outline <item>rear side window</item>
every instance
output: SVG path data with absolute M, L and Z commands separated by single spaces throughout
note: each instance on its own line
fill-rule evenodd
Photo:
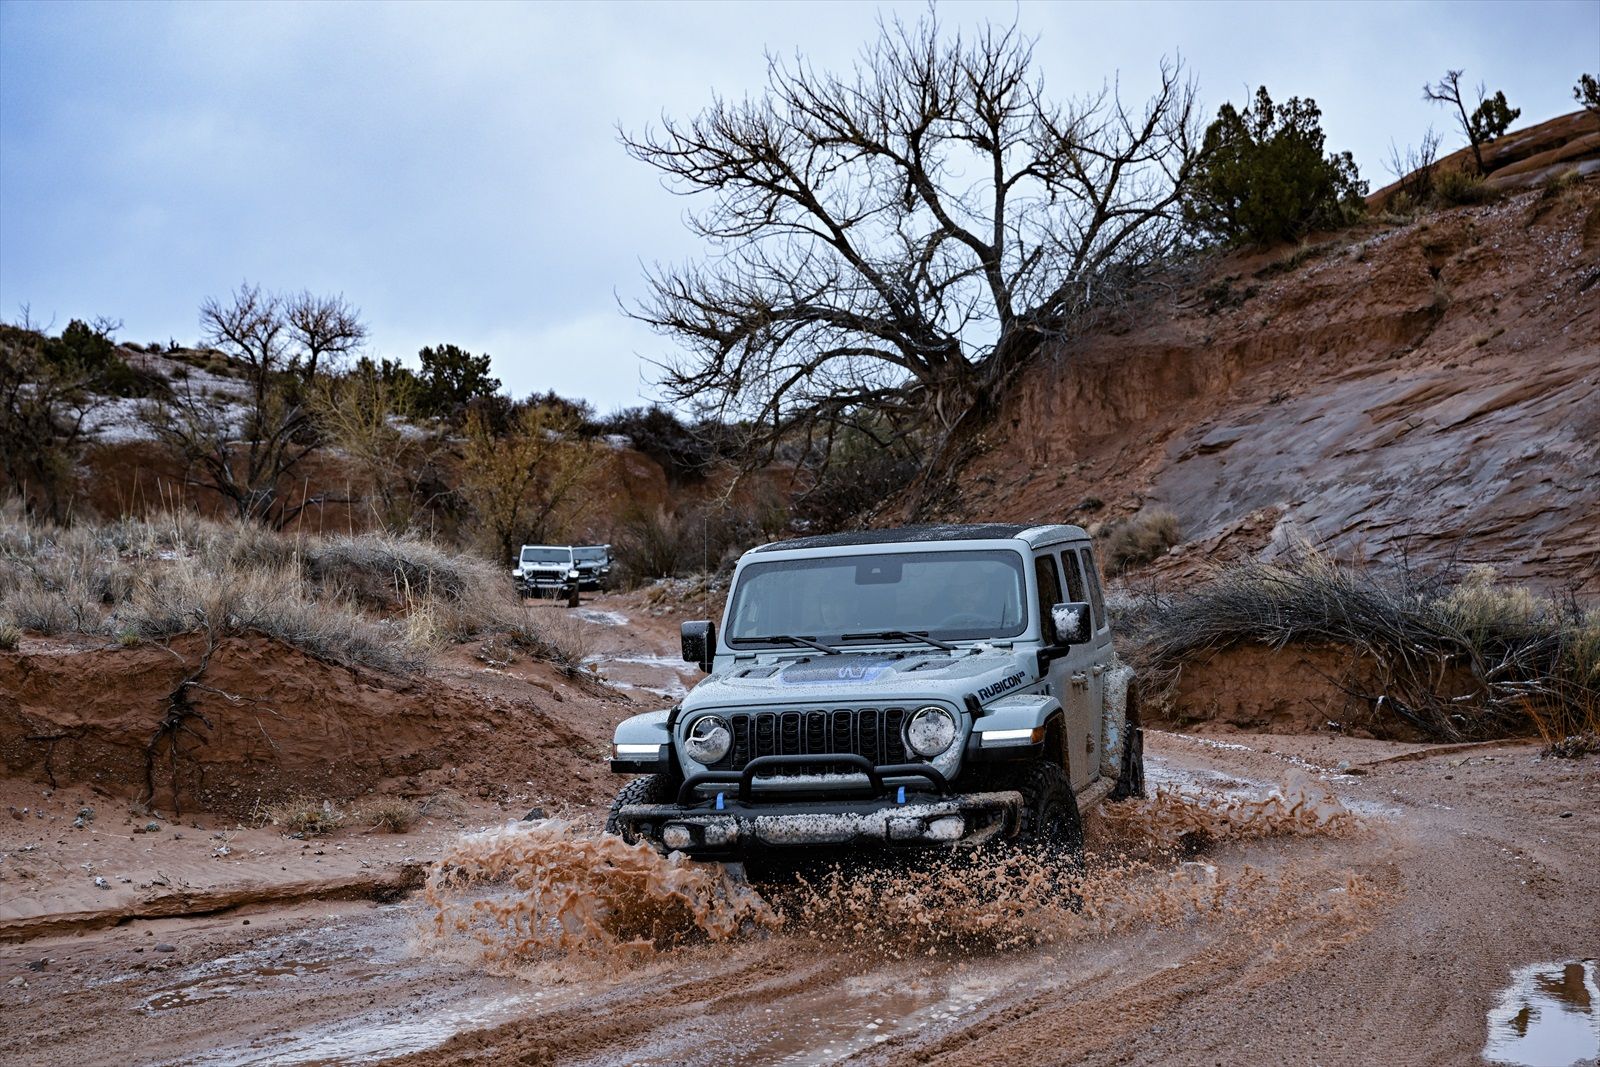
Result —
M 1086 573 L 1096 630 L 1106 627 L 1104 600 L 1094 561 L 1089 549 L 1083 548 L 1078 551 Z
M 1036 557 L 1035 562 L 1042 636 L 1045 643 L 1052 645 L 1057 643 L 1057 635 L 1052 612 L 1053 606 L 1061 602 L 1061 589 L 1054 557 L 1047 554 Z
M 1065 568 L 1068 593 L 1068 598 L 1071 602 L 1080 603 L 1087 602 L 1088 598 L 1077 554 L 1071 548 L 1062 552 L 1062 560 Z

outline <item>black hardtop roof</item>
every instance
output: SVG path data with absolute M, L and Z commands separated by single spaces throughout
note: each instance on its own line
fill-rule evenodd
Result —
M 986 523 L 982 524 L 938 524 L 844 532 L 803 537 L 766 544 L 750 550 L 756 553 L 760 552 L 886 544 L 905 542 L 985 540 L 1015 538 L 1025 531 L 1038 528 L 1041 524 Z

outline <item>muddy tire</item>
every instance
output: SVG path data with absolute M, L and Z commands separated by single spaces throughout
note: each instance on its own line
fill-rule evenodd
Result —
M 1109 798 L 1114 801 L 1147 797 L 1143 744 L 1143 735 L 1139 712 L 1139 693 L 1136 683 L 1130 683 L 1127 698 L 1126 732 L 1127 736 L 1121 763 L 1118 781 Z
M 580 591 L 575 585 L 570 591 L 567 597 L 567 607 L 574 608 L 580 606 Z
M 619 824 L 618 815 L 622 807 L 637 804 L 664 804 L 672 801 L 676 793 L 672 782 L 666 775 L 656 774 L 636 779 L 624 785 L 611 805 L 604 829 L 604 833 L 625 837 Z
M 1022 826 L 1015 841 L 1020 847 L 1055 854 L 1074 860 L 1080 859 L 1083 851 L 1083 831 L 1080 813 L 1069 776 L 1060 765 L 1044 761 L 1040 761 L 1029 766 L 1017 786 L 1023 796 Z

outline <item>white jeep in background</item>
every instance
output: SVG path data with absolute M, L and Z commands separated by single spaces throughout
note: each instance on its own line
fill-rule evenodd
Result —
M 523 545 L 511 573 L 521 597 L 549 596 L 564 598 L 570 606 L 577 606 L 579 597 L 580 573 L 576 565 L 572 549 L 567 546 Z
M 1088 535 L 1077 526 L 985 524 L 898 529 L 809 537 L 757 547 L 738 561 L 720 631 L 710 620 L 682 624 L 683 656 L 708 673 L 677 706 L 631 717 L 616 728 L 611 769 L 639 777 L 622 788 L 608 818 L 607 831 L 693 856 L 737 858 L 768 850 L 816 847 L 956 846 L 1020 840 L 1078 854 L 1082 843 L 1081 811 L 1105 798 L 1144 795 L 1144 764 L 1134 672 L 1117 658 Z

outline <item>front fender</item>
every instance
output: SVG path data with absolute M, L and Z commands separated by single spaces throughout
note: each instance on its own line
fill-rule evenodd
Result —
M 968 745 L 967 759 L 978 762 L 1029 758 L 1042 752 L 1047 723 L 1063 711 L 1057 698 L 1046 694 L 1015 694 L 993 701 L 984 707 L 984 714 L 976 719 Z
M 669 723 L 672 710 L 666 709 L 635 715 L 619 723 L 614 732 L 613 751 L 610 768 L 614 773 L 633 774 L 661 773 L 670 770 L 673 760 L 672 741 Z
M 1101 773 L 1114 781 L 1122 774 L 1121 761 L 1128 734 L 1128 693 L 1135 673 L 1132 667 L 1118 660 L 1105 675 L 1102 730 L 1103 736 Z

